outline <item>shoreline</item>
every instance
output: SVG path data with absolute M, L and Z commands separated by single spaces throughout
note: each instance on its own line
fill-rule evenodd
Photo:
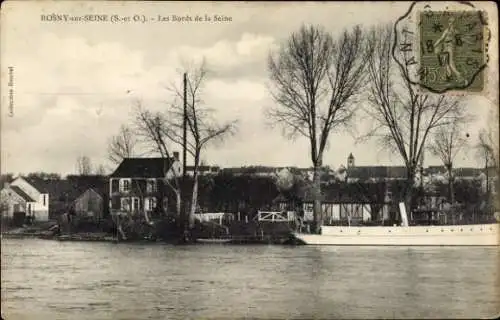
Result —
M 26 233 L 19 233 L 15 234 L 11 233 L 1 233 L 1 239 L 36 239 L 43 240 L 81 242 L 101 242 L 124 243 L 157 243 L 159 242 L 168 244 L 172 242 L 170 241 L 142 239 L 132 240 L 119 240 L 117 236 L 109 235 L 99 235 L 79 234 L 77 233 L 69 235 L 56 235 L 52 236 Z M 247 245 L 254 245 L 258 244 L 265 245 L 282 245 L 286 244 L 290 241 L 290 237 L 267 237 L 261 238 L 260 236 L 256 237 L 237 237 L 226 239 L 230 241 L 222 243 L 215 242 L 212 244 Z M 193 244 L 204 245 L 203 241 L 198 241 L 198 239 L 203 240 L 219 240 L 219 238 L 198 238 L 193 241 Z

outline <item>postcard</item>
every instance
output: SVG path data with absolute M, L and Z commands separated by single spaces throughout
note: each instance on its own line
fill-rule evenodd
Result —
M 1 4 L 0 204 L 2 241 L 2 319 L 253 319 L 494 318 L 500 315 L 499 259 L 500 215 L 498 12 L 495 2 L 463 1 L 368 2 L 24 1 L 9 0 Z

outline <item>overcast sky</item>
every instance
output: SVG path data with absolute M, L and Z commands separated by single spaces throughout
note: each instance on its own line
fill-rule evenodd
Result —
M 208 163 L 224 167 L 250 165 L 289 166 L 310 166 L 309 146 L 305 138 L 291 142 L 282 137 L 279 129 L 272 130 L 265 126 L 264 109 L 273 104 L 266 87 L 268 79 L 266 65 L 268 53 L 304 23 L 320 24 L 336 35 L 343 29 L 359 24 L 370 25 L 393 22 L 409 8 L 409 2 L 385 3 L 196 3 L 70 2 L 25 2 L 3 2 L 1 33 L 2 101 L 1 134 L 1 172 L 27 173 L 35 171 L 75 173 L 76 158 L 81 155 L 89 156 L 95 165 L 102 164 L 114 169 L 107 159 L 107 141 L 122 125 L 130 122 L 135 99 L 141 99 L 145 107 L 154 110 L 163 110 L 171 97 L 165 86 L 172 82 L 180 82 L 179 69 L 182 61 L 196 61 L 205 56 L 212 73 L 206 84 L 203 98 L 218 114 L 221 119 L 240 119 L 239 133 L 223 145 L 208 148 L 202 158 Z M 329 148 L 324 157 L 324 163 L 335 168 L 344 163 L 350 151 L 354 154 L 358 165 L 402 165 L 399 156 L 381 150 L 373 141 L 356 145 L 349 134 L 337 133 L 331 136 Z M 41 22 L 41 15 L 51 13 L 72 15 L 99 14 L 130 16 L 137 14 L 149 17 L 170 16 L 220 15 L 230 17 L 232 22 L 126 22 L 119 24 L 100 22 Z M 490 81 L 490 93 L 467 100 L 472 112 L 477 115 L 478 120 L 468 128 L 471 142 L 475 142 L 479 129 L 485 125 L 489 110 L 498 105 L 497 94 Z M 14 98 L 13 117 L 9 117 L 8 98 L 8 67 L 13 67 Z M 497 38 L 490 45 L 491 75 L 498 76 Z M 459 155 L 457 166 L 477 166 L 474 153 Z M 490 23 L 496 35 L 498 21 L 494 5 L 488 3 Z M 426 164 L 439 164 L 438 160 L 426 155 Z

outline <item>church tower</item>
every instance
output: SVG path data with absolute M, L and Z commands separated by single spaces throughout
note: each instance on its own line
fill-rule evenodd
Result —
M 354 167 L 355 165 L 355 159 L 352 153 L 350 153 L 347 159 L 347 167 L 350 168 Z

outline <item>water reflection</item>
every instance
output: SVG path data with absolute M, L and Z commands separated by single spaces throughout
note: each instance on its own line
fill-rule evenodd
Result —
M 215 319 L 258 318 L 472 318 L 492 316 L 499 313 L 498 267 L 499 253 L 495 248 L 410 248 L 384 247 L 304 247 L 207 245 L 179 247 L 164 245 L 139 245 L 56 242 L 29 240 L 2 240 L 2 311 L 7 319 L 162 319 L 211 318 Z

